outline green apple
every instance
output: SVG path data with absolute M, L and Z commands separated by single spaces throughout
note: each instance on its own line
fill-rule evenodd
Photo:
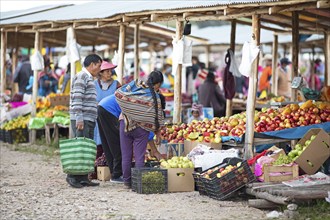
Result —
M 305 146 L 308 146 L 311 142 L 311 140 L 306 140 L 305 142 Z
M 310 139 L 311 141 L 315 139 L 316 137 L 316 135 L 312 135 Z
M 302 150 L 302 145 L 300 144 L 296 144 L 294 149 L 297 149 L 298 151 Z

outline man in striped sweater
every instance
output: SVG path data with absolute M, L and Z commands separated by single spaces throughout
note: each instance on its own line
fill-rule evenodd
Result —
M 99 56 L 95 54 L 91 54 L 86 57 L 83 64 L 84 66 L 82 70 L 75 76 L 72 84 L 70 102 L 70 113 L 71 125 L 73 133 L 75 137 L 85 137 L 91 139 L 94 137 L 94 132 L 95 124 L 97 117 L 97 106 L 98 104 L 96 98 L 97 94 L 93 77 L 97 76 L 100 71 L 102 60 Z M 66 181 L 67 181 L 69 185 L 75 188 L 81 188 L 84 186 L 97 186 L 100 184 L 92 182 L 88 179 L 88 175 L 67 175 Z

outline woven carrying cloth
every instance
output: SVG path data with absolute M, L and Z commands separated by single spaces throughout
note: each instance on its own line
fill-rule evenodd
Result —
M 134 129 L 138 126 L 148 131 L 156 132 L 155 117 L 156 117 L 155 106 L 156 108 L 150 89 L 141 81 L 136 80 L 129 83 L 116 90 L 115 95 L 118 103 L 121 109 L 124 116 L 125 122 L 125 132 L 130 131 Z M 158 94 L 156 93 L 158 107 L 158 118 L 160 128 L 164 125 L 164 117 L 162 111 L 161 102 Z
M 60 140 L 59 144 L 60 148 L 60 157 L 63 170 L 64 173 L 75 175 L 85 175 L 94 171 L 94 164 L 96 156 L 96 145 L 94 141 L 90 139 L 83 137 L 74 138 L 65 140 Z

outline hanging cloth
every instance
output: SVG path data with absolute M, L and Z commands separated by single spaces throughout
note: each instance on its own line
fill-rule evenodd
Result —
M 233 75 L 230 71 L 231 57 L 228 49 L 226 54 L 225 59 L 226 66 L 224 72 L 224 77 L 223 84 L 225 96 L 226 99 L 230 99 L 231 100 L 235 95 L 235 90 L 236 86 L 235 83 L 235 79 Z
M 241 77 L 242 75 L 239 70 L 236 60 L 235 56 L 232 50 L 232 49 L 227 50 L 229 51 L 230 57 L 231 62 L 229 70 L 233 75 L 237 77 Z
M 256 58 L 258 55 L 260 50 L 258 46 L 251 42 L 245 42 L 242 49 L 242 60 L 240 65 L 239 70 L 241 74 L 247 77 L 249 77 L 251 73 L 251 67 L 253 62 Z

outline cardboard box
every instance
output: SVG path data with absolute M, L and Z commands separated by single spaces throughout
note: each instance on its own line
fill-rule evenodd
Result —
M 263 174 L 261 178 L 262 180 L 263 178 L 264 182 L 279 182 L 291 180 L 299 176 L 299 166 L 296 164 L 291 165 L 293 166 L 275 165 L 264 164 L 263 167 Z M 276 176 L 275 174 L 276 172 Z
M 169 168 L 168 171 L 168 192 L 189 192 L 194 191 L 195 186 L 194 185 L 194 179 L 192 173 L 194 172 L 194 168 Z
M 286 154 L 284 150 L 275 146 L 270 147 L 272 148 L 267 149 L 267 151 L 273 151 L 273 154 L 269 155 L 269 157 L 274 158 L 276 160 L 281 154 L 285 156 Z
M 186 140 L 184 142 L 184 150 L 183 154 L 184 156 L 190 153 L 190 151 L 194 148 L 199 144 L 202 144 L 210 147 L 217 150 L 221 150 L 222 148 L 222 144 L 220 143 L 212 143 L 202 142 Z
M 295 161 L 303 171 L 307 174 L 311 175 L 316 173 L 316 172 L 322 165 L 330 156 L 330 136 L 322 129 L 316 128 L 312 128 L 314 129 L 311 129 L 301 138 L 297 144 L 301 144 L 303 147 L 305 144 L 306 140 L 310 140 L 310 139 L 312 135 L 316 135 L 315 139 L 311 141 L 311 142 L 308 146 L 302 153 Z
M 110 170 L 108 166 L 98 166 L 97 169 L 97 179 L 101 181 L 109 181 L 111 177 Z
M 50 100 L 51 106 L 59 106 L 57 105 L 69 106 L 70 102 L 70 95 L 62 95 L 60 96 L 50 97 Z

